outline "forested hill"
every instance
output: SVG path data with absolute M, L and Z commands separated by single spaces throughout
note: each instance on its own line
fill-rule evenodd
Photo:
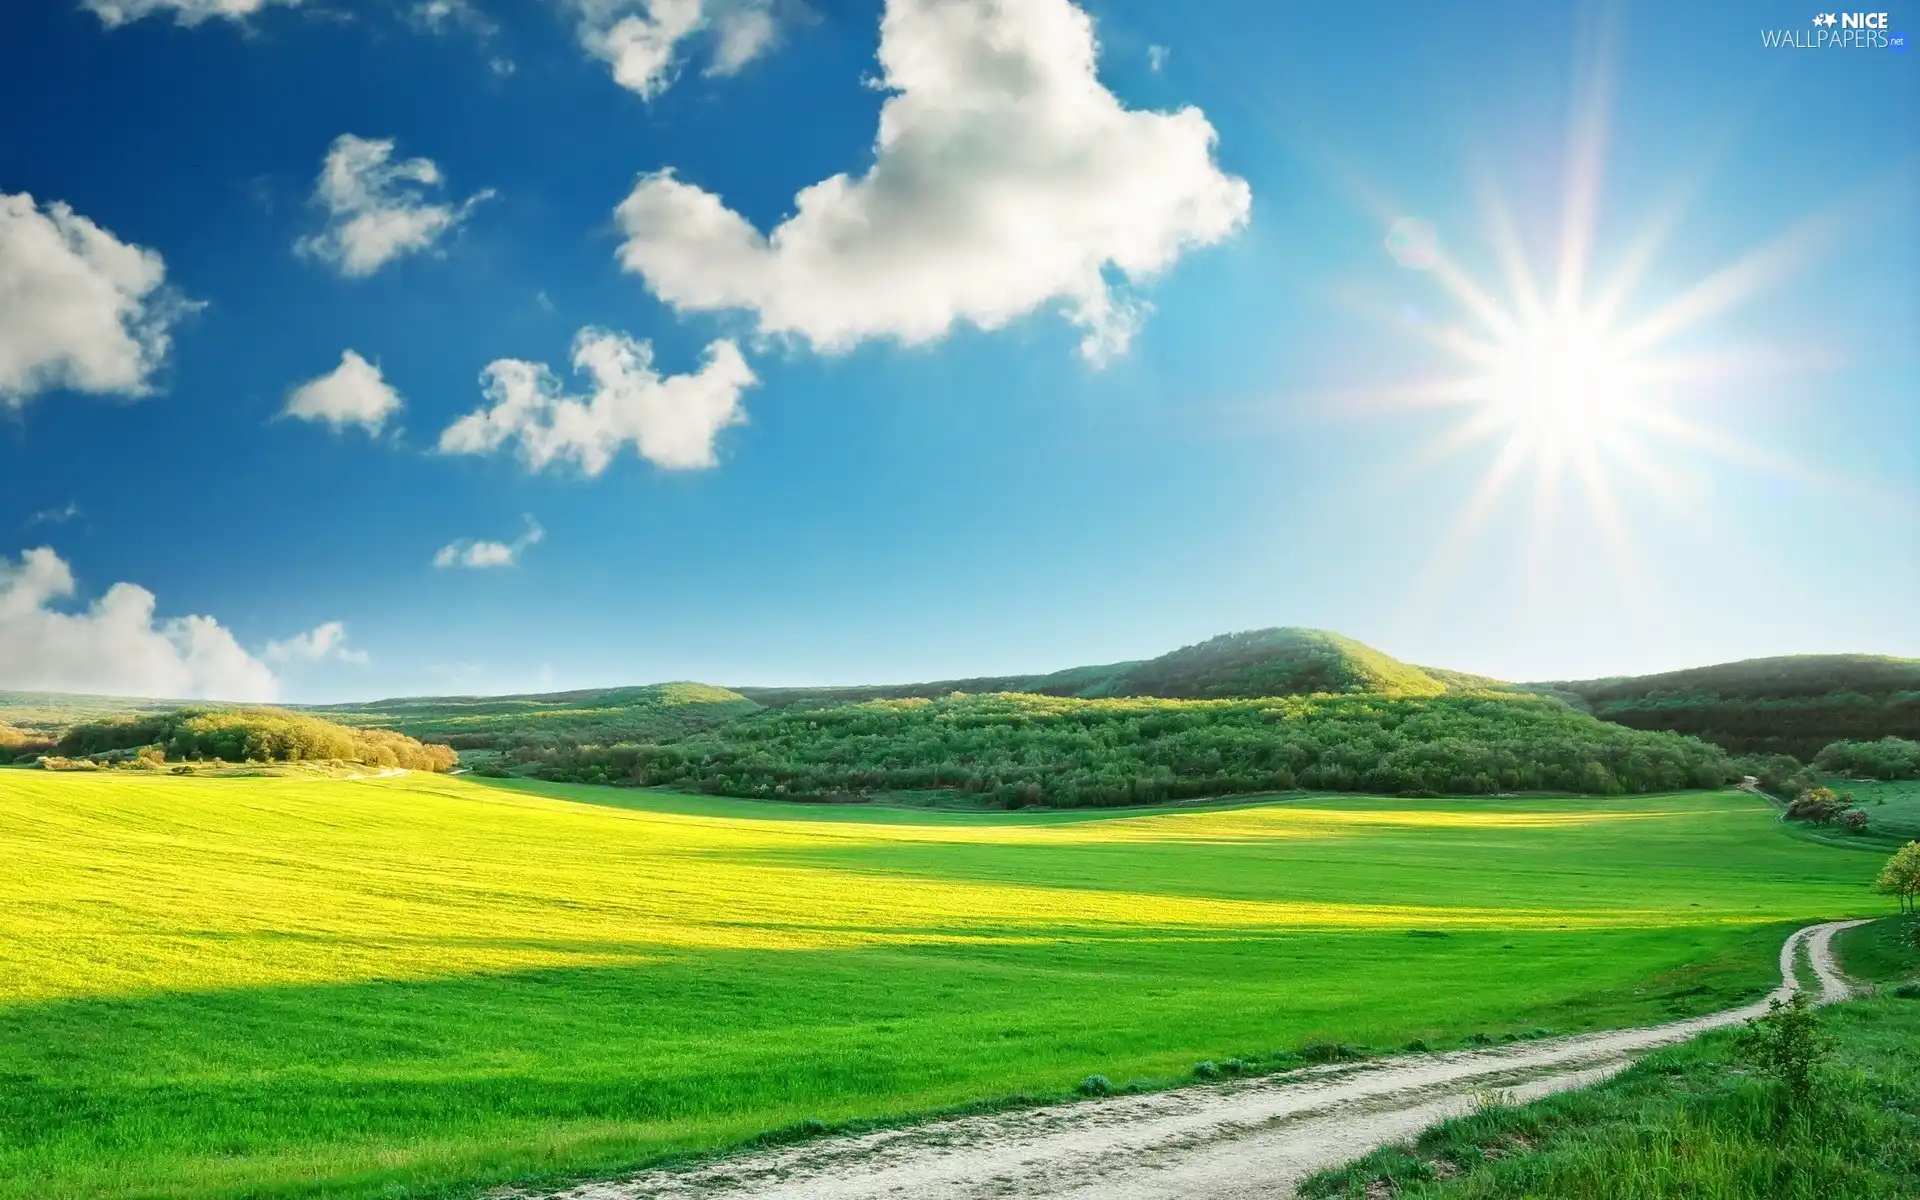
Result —
M 1071 698 L 1153 697 L 1183 699 L 1234 699 L 1329 693 L 1363 693 L 1399 696 L 1431 696 L 1447 692 L 1451 683 L 1338 633 L 1300 628 L 1271 628 L 1222 635 L 1146 660 L 1070 668 L 1049 674 L 980 677 L 909 684 L 813 688 L 737 688 L 738 693 L 768 707 L 890 699 L 939 698 L 958 692 L 968 694 L 1018 693 Z M 1477 687 L 1495 682 L 1457 675 Z
M 1536 684 L 1530 687 L 1561 696 L 1607 721 L 1640 729 L 1676 731 L 1705 738 L 1735 753 L 1784 753 L 1808 761 L 1830 742 L 1895 737 L 1920 740 L 1920 660 L 1868 655 L 1806 655 L 1758 659 L 1645 676 Z

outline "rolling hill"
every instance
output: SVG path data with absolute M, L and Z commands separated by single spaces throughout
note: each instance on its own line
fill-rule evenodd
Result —
M 1606 793 L 1705 785 L 1738 776 L 1726 754 L 1784 752 L 1807 761 L 1832 741 L 1920 736 L 1920 661 L 1864 656 L 1807 656 L 1749 661 L 1651 676 L 1521 685 L 1409 664 L 1335 632 L 1272 627 L 1222 635 L 1151 658 L 1026 675 L 987 676 L 903 684 L 802 688 L 726 688 L 689 682 L 507 696 L 417 697 L 312 707 L 302 710 L 349 726 L 382 728 L 460 749 L 497 751 L 482 768 L 563 781 L 674 785 L 734 796 L 827 797 L 924 790 L 966 793 L 992 804 L 1115 804 L 1286 788 L 1467 793 L 1541 789 Z M 151 712 L 157 702 L 0 693 L 0 718 L 42 737 L 82 720 Z
M 1827 744 L 1841 740 L 1871 741 L 1890 736 L 1920 740 L 1920 660 L 1868 655 L 1803 655 L 1757 659 L 1644 676 L 1535 684 L 1534 689 L 1561 696 L 1603 720 L 1640 729 L 1680 732 L 1709 740 L 1734 753 L 1784 753 L 1809 761 Z
M 641 686 L 502 696 L 414 697 L 308 708 L 310 712 L 349 726 L 379 726 L 427 740 L 442 741 L 458 749 L 670 741 L 715 727 L 759 709 L 760 705 L 735 691 L 690 681 Z
M 1327 631 L 1282 627 L 1225 634 L 1146 660 L 1070 668 L 1049 674 L 979 677 L 908 684 L 817 688 L 737 688 L 739 693 L 768 707 L 891 699 L 938 698 L 957 692 L 968 694 L 1015 693 L 1072 698 L 1153 697 L 1177 699 L 1253 698 L 1321 693 L 1374 693 L 1386 695 L 1437 695 L 1449 690 L 1447 684 L 1421 668 L 1410 666 L 1358 641 Z

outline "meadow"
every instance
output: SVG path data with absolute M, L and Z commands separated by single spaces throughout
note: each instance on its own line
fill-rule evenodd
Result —
M 1720 1007 L 1770 987 L 1779 939 L 1805 921 L 1880 910 L 1867 888 L 1881 858 L 1785 835 L 1762 800 L 1734 792 L 1600 799 L 1421 800 L 1289 795 L 1252 803 L 1139 810 L 960 813 L 860 805 L 774 804 L 635 790 L 416 775 L 364 780 L 3 771 L 0 790 L 0 1197 L 469 1195 L 491 1183 L 597 1174 L 818 1123 L 829 1127 L 1068 1093 L 1088 1074 L 1143 1087 L 1188 1079 L 1197 1060 L 1293 1063 L 1310 1043 L 1375 1049 L 1627 1024 Z

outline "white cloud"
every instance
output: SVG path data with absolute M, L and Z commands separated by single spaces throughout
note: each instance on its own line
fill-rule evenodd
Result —
M 417 0 L 406 11 L 406 19 L 417 28 L 435 34 L 446 33 L 457 27 L 465 27 L 482 39 L 490 37 L 497 31 L 492 21 L 468 0 Z
M 291 391 L 281 415 L 306 420 L 327 422 L 336 432 L 356 424 L 372 436 L 378 436 L 388 417 L 402 407 L 402 399 L 396 390 L 384 380 L 378 367 L 368 362 L 352 349 L 343 351 L 341 362 L 333 371 L 299 385 Z
M 328 224 L 320 234 L 296 241 L 296 251 L 332 264 L 348 277 L 364 277 L 403 255 L 426 250 L 465 220 L 475 206 L 493 195 L 491 189 L 479 192 L 458 205 L 428 199 L 445 187 L 439 168 L 427 157 L 394 160 L 395 141 L 342 134 L 332 144 L 315 187 L 314 201 L 328 210 Z
M 436 568 L 457 567 L 479 569 L 513 566 L 526 548 L 543 540 L 546 532 L 529 514 L 524 517 L 526 530 L 511 543 L 492 540 L 458 539 L 442 547 L 434 556 L 433 563 Z
M 62 506 L 37 511 L 31 514 L 24 524 L 30 526 L 41 524 L 64 524 L 85 515 L 77 502 L 70 501 Z
M 666 170 L 643 176 L 615 214 L 627 236 L 618 257 L 662 299 L 682 310 L 749 309 L 765 333 L 798 335 L 826 353 L 844 351 L 866 339 L 889 337 L 911 345 L 938 339 L 961 320 L 991 330 L 1057 300 L 1086 331 L 1082 351 L 1096 361 L 1124 348 L 1143 309 L 1114 292 L 1107 271 L 1138 282 L 1170 266 L 1185 250 L 1223 240 L 1247 221 L 1252 196 L 1246 181 L 1223 173 L 1212 159 L 1216 133 L 1198 108 L 1166 113 L 1127 110 L 1097 79 L 1094 30 L 1088 15 L 1065 0 L 888 0 L 881 30 L 882 86 L 893 93 L 882 106 L 873 165 L 863 176 L 835 175 L 798 193 L 794 214 L 766 236 L 715 196 Z
M 1158 72 L 1162 70 L 1170 53 L 1170 49 L 1165 46 L 1156 44 L 1148 46 L 1148 53 L 1149 67 L 1151 71 Z
M 0 194 L 0 407 L 17 407 L 35 393 L 58 388 L 139 396 L 152 391 L 152 374 L 162 366 L 170 347 L 172 323 L 195 307 L 169 295 L 164 286 L 165 264 L 157 252 L 121 241 L 62 202 L 39 207 L 30 194 Z
M 82 0 L 82 6 L 99 17 L 106 27 L 111 28 L 158 13 L 171 13 L 179 25 L 192 26 L 215 17 L 239 21 L 273 5 L 296 6 L 302 0 Z
M 362 651 L 348 647 L 345 624 L 339 621 L 325 622 L 309 631 L 282 641 L 269 641 L 263 656 L 269 661 L 279 663 L 317 663 L 331 658 L 349 664 L 362 665 L 370 661 L 369 655 Z
M 682 44 L 697 34 L 710 33 L 713 45 L 707 74 L 731 75 L 773 47 L 779 30 L 771 11 L 771 0 L 573 0 L 579 16 L 578 35 L 585 50 L 610 65 L 617 84 L 651 100 L 672 84 L 678 68 Z
M 101 693 L 177 698 L 273 700 L 279 685 L 271 669 L 242 649 L 230 632 L 210 616 L 191 616 L 154 620 L 156 597 L 146 589 L 131 583 L 116 583 L 81 613 L 60 612 L 50 605 L 75 593 L 75 581 L 69 566 L 49 547 L 26 550 L 17 565 L 0 558 L 0 687 L 11 689 Z
M 592 387 L 585 396 L 569 396 L 546 364 L 509 359 L 496 360 L 482 373 L 483 386 L 491 405 L 464 416 L 443 431 L 438 444 L 443 453 L 488 453 L 517 438 L 522 459 L 535 471 L 557 461 L 573 461 L 588 477 L 600 474 L 623 446 L 631 443 L 640 456 L 668 469 L 715 466 L 714 441 L 719 429 L 745 422 L 739 394 L 757 381 L 733 340 L 718 340 L 707 346 L 704 365 L 695 373 L 662 377 L 653 367 L 651 344 L 609 331 L 587 327 L 574 338 L 573 368 L 591 379 Z
M 716 39 L 708 74 L 725 76 L 735 74 L 750 62 L 770 50 L 778 40 L 778 27 L 769 8 L 762 4 L 737 4 L 721 12 L 715 20 Z

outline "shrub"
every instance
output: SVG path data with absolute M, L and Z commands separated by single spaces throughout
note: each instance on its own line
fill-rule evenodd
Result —
M 1087 1096 L 1103 1096 L 1110 1095 L 1113 1089 L 1109 1079 L 1103 1075 L 1089 1075 L 1078 1084 L 1077 1089 L 1080 1094 Z
M 1770 1002 L 1768 1014 L 1749 1022 L 1739 1035 L 1736 1051 L 1757 1070 L 1778 1080 L 1792 1106 L 1803 1106 L 1812 1096 L 1817 1068 L 1834 1050 L 1833 1041 L 1819 1031 L 1819 1019 L 1804 992 L 1796 991 L 1786 1003 L 1776 999 Z
M 1203 1060 L 1194 1066 L 1193 1071 L 1194 1077 L 1206 1080 L 1218 1079 L 1222 1070 L 1213 1062 Z
M 1355 1061 L 1365 1057 L 1363 1053 L 1355 1048 L 1341 1043 L 1309 1043 L 1301 1048 L 1299 1054 L 1301 1058 L 1311 1063 L 1331 1063 Z

